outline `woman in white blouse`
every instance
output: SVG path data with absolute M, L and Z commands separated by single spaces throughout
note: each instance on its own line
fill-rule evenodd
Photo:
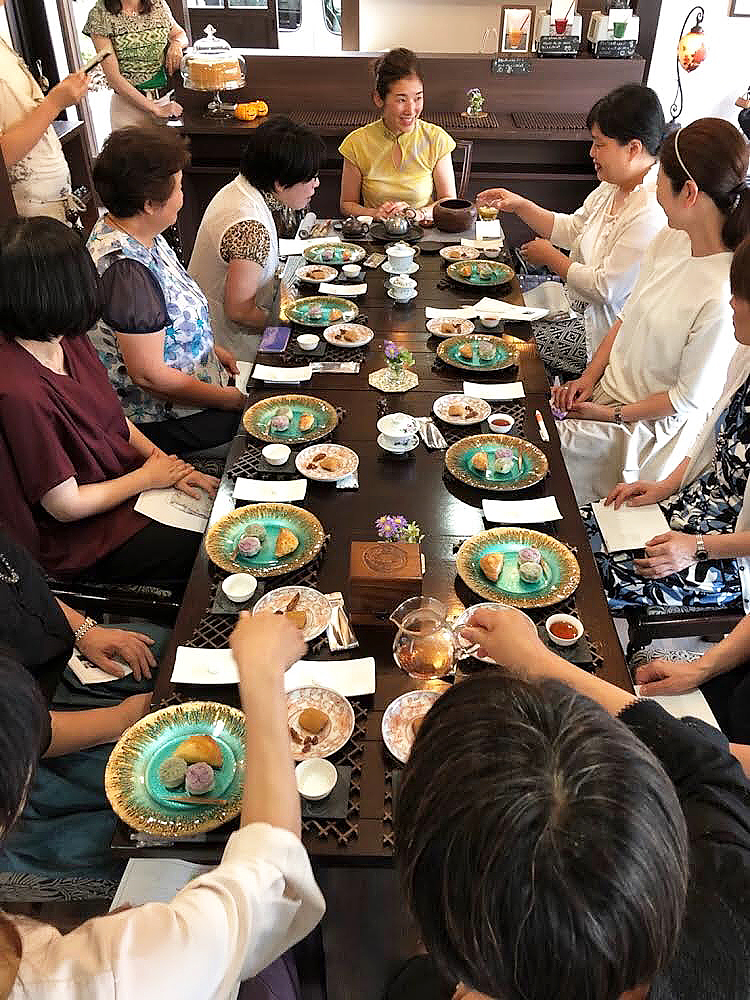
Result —
M 581 377 L 553 391 L 553 403 L 565 418 L 557 424 L 563 455 L 580 505 L 607 496 L 619 480 L 659 480 L 668 476 L 685 457 L 720 395 L 736 345 L 733 334 L 729 279 L 732 252 L 750 231 L 750 198 L 746 178 L 750 150 L 736 127 L 721 119 L 707 118 L 698 120 L 664 140 L 656 194 L 669 222 L 669 228 L 660 233 L 649 247 L 629 301 Z
M 667 221 L 656 199 L 654 168 L 666 124 L 657 94 L 648 87 L 627 83 L 600 100 L 591 109 L 586 122 L 593 138 L 590 152 L 600 184 L 573 215 L 554 213 L 506 189 L 489 189 L 479 194 L 477 204 L 495 205 L 499 210 L 514 213 L 540 236 L 521 249 L 526 259 L 534 265 L 547 267 L 565 281 L 570 298 L 583 313 L 583 320 L 535 324 L 534 334 L 539 351 L 549 368 L 577 375 L 583 370 L 621 311 L 637 279 L 645 248 Z M 556 247 L 571 251 L 568 257 Z
M 62 937 L 52 926 L 4 916 L 0 925 L 0 997 L 58 1000 L 117 996 L 121 1000 L 227 1000 L 236 995 L 236 983 L 257 975 L 314 928 L 324 913 L 324 903 L 300 839 L 301 820 L 289 740 L 283 673 L 306 652 L 300 633 L 288 620 L 270 614 L 252 617 L 243 615 L 230 641 L 239 673 L 240 696 L 246 716 L 246 757 L 253 762 L 251 780 L 245 781 L 241 828 L 230 836 L 219 866 L 194 880 L 168 904 L 154 903 L 94 919 Z M 0 687 L 14 686 L 13 698 L 0 703 L 0 746 L 3 750 L 0 817 L 5 831 L 20 813 L 44 734 L 46 707 L 30 676 L 9 658 L 0 656 Z

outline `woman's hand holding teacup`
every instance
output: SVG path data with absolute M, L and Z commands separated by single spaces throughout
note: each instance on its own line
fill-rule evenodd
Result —
M 487 205 L 495 208 L 502 212 L 512 213 L 516 213 L 524 200 L 521 196 L 514 193 L 507 189 L 501 188 L 494 188 L 484 190 L 477 195 L 476 202 L 477 206 Z
M 478 609 L 472 616 L 467 625 L 461 629 L 461 634 L 470 645 L 479 644 L 479 655 L 489 656 L 502 666 L 515 671 L 531 672 L 540 651 L 546 648 L 539 637 L 535 627 L 528 617 L 515 610 L 497 611 L 486 609 Z

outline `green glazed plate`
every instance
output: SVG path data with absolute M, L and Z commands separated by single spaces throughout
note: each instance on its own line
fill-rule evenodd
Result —
M 560 602 L 574 593 L 580 581 L 580 571 L 576 558 L 567 546 L 558 540 L 536 530 L 516 527 L 498 527 L 480 533 L 466 540 L 458 551 L 456 562 L 458 575 L 471 590 L 486 599 L 521 608 L 545 607 Z M 525 546 L 535 546 L 542 554 L 544 574 L 543 580 L 532 585 L 521 581 L 518 571 L 517 552 Z M 480 569 L 480 560 L 486 553 L 502 552 L 505 558 L 503 570 L 497 584 L 490 581 Z
M 269 397 L 256 403 L 247 409 L 243 416 L 243 425 L 246 431 L 254 437 L 262 441 L 284 443 L 288 445 L 302 443 L 311 443 L 331 433 L 337 425 L 338 417 L 335 408 L 329 403 L 318 398 L 299 394 Z M 270 427 L 271 420 L 281 409 L 287 407 L 292 410 L 292 418 L 286 431 L 275 431 Z M 314 415 L 315 421 L 312 427 L 305 431 L 299 430 L 299 419 L 304 412 Z
M 324 541 L 325 533 L 319 520 L 311 513 L 294 505 L 282 503 L 257 503 L 238 508 L 216 521 L 208 530 L 205 540 L 207 554 L 216 565 L 230 573 L 245 572 L 257 577 L 279 576 L 306 565 L 319 553 Z M 258 553 L 250 558 L 237 553 L 237 544 L 246 527 L 254 523 L 262 524 L 266 531 L 266 537 Z M 283 556 L 275 556 L 276 540 L 282 527 L 291 530 L 298 538 L 299 544 L 293 552 Z
M 462 261 L 457 261 L 448 265 L 447 273 L 450 278 L 458 283 L 475 287 L 491 287 L 509 283 L 513 278 L 515 273 L 509 266 L 500 262 L 481 259 Z
M 495 491 L 506 491 L 524 489 L 540 482 L 548 475 L 548 461 L 543 452 L 531 443 L 516 437 L 498 434 L 469 435 L 449 447 L 445 455 L 445 465 L 449 472 L 458 480 L 470 486 Z M 509 473 L 494 473 L 492 478 L 487 478 L 485 474 L 474 469 L 470 463 L 477 452 L 493 453 L 502 446 L 510 447 L 518 459 Z
M 105 774 L 105 791 L 115 813 L 134 830 L 165 837 L 193 835 L 212 830 L 240 814 L 245 767 L 245 721 L 243 712 L 229 706 L 211 702 L 189 702 L 167 707 L 144 717 L 126 731 L 116 745 L 109 759 Z M 159 764 L 187 737 L 195 734 L 210 734 L 221 746 L 224 766 L 215 772 L 215 788 L 207 795 L 228 800 L 224 805 L 198 805 L 167 802 L 167 797 L 185 795 L 184 787 L 168 791 L 158 779 Z
M 365 258 L 366 252 L 364 248 L 355 244 L 344 242 L 330 242 L 332 243 L 318 244 L 307 247 L 303 250 L 303 255 L 306 261 L 317 264 L 336 265 L 359 262 Z
M 437 352 L 438 357 L 446 363 L 454 367 L 469 371 L 497 371 L 518 365 L 518 358 L 516 349 L 506 340 L 502 337 L 478 334 L 454 336 L 444 340 L 438 345 Z M 478 347 L 479 343 L 488 343 L 495 347 L 495 356 L 489 360 L 480 360 L 478 353 Z M 463 358 L 459 352 L 462 346 L 469 344 L 472 348 L 472 358 Z
M 333 296 L 311 296 L 296 300 L 285 307 L 286 319 L 299 325 L 320 328 L 325 328 L 335 323 L 350 322 L 358 315 L 359 310 L 355 303 L 350 300 Z M 320 309 L 320 315 L 315 311 Z

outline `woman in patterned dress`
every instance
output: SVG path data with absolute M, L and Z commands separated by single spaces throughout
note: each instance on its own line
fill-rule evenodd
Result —
M 605 504 L 637 506 L 660 504 L 671 529 L 647 541 L 644 554 L 628 551 L 611 555 L 602 551 L 602 541 L 590 506 L 583 511 L 611 609 L 616 612 L 635 606 L 712 607 L 735 607 L 750 611 L 750 432 L 750 336 L 750 239 L 746 239 L 734 254 L 730 275 L 735 335 L 741 346 L 730 366 L 723 394 L 691 451 L 670 476 L 659 482 L 620 483 L 607 498 Z
M 183 51 L 188 42 L 185 32 L 175 20 L 166 0 L 95 0 L 83 30 L 91 38 L 97 51 L 111 50 L 113 54 L 102 63 L 102 68 L 113 92 L 110 107 L 111 126 L 113 131 L 129 125 L 155 124 L 181 114 L 182 106 L 168 98 L 169 77 L 179 68 Z
M 186 454 L 227 444 L 235 435 L 246 396 L 229 382 L 238 371 L 233 355 L 215 346 L 207 300 L 199 285 L 190 277 L 160 233 L 174 223 L 182 203 L 181 175 L 190 158 L 182 138 L 170 129 L 134 126 L 114 132 L 106 142 L 92 172 L 97 192 L 108 211 L 94 226 L 87 245 L 104 284 L 104 312 L 90 335 L 128 417 L 149 440 L 168 453 Z

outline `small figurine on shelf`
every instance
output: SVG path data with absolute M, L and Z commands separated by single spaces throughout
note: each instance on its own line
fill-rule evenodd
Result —
M 472 88 L 467 93 L 469 100 L 469 104 L 466 110 L 466 114 L 472 116 L 477 116 L 481 115 L 483 110 L 484 98 L 479 88 Z

